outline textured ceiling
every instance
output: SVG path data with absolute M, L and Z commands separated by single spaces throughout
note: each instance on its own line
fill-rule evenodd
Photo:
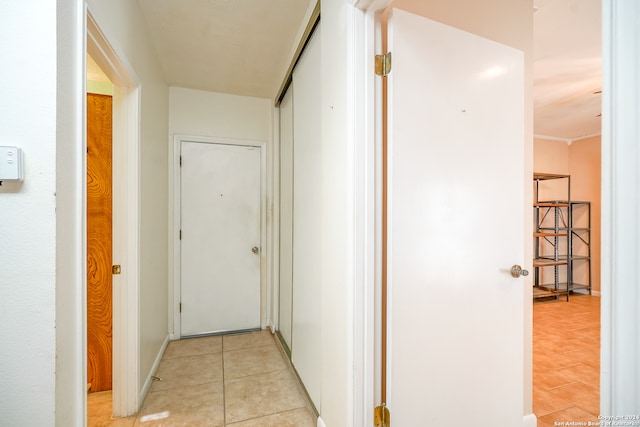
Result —
M 598 93 L 601 89 L 601 0 L 534 0 L 537 10 L 534 14 L 534 131 L 536 135 L 569 140 L 599 134 L 601 127 L 601 97 Z
M 137 0 L 147 22 L 168 85 L 225 93 L 266 98 L 273 98 L 280 85 L 289 60 L 289 55 L 310 4 L 310 0 Z
M 273 99 L 281 83 L 300 29 L 306 22 L 311 5 L 317 0 L 137 0 L 146 19 L 168 85 L 204 90 Z M 601 23 L 600 0 L 534 0 L 534 134 L 568 141 L 600 133 L 600 94 L 593 94 L 601 89 Z

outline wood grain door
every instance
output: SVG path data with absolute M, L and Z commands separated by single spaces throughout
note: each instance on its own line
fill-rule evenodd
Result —
M 105 95 L 87 94 L 87 360 L 89 392 L 111 390 L 112 386 L 112 209 L 112 97 Z

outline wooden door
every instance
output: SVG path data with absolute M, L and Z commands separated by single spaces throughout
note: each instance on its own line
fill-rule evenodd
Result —
M 261 148 L 257 146 L 241 146 L 224 144 L 183 141 L 181 148 L 182 165 L 181 172 L 181 336 L 189 336 L 260 328 L 261 324 Z
M 87 99 L 87 361 L 89 392 L 111 390 L 112 386 L 112 214 L 112 96 L 88 94 Z
M 394 58 L 388 80 L 388 258 L 389 316 L 387 405 L 396 426 L 514 426 L 523 424 L 524 279 L 510 276 L 512 264 L 531 265 L 524 258 L 524 56 L 520 51 L 395 8 L 389 20 L 389 48 Z

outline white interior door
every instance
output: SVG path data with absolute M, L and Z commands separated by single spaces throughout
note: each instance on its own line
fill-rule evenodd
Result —
M 181 175 L 181 335 L 186 336 L 229 331 L 260 328 L 260 187 L 261 147 L 255 147 L 183 141 L 181 147 L 182 164 Z
M 400 10 L 391 11 L 388 38 L 393 68 L 388 78 L 389 138 L 388 163 L 388 217 L 389 353 L 388 404 L 394 424 L 404 426 L 517 426 L 523 423 L 523 305 L 524 281 L 509 275 L 512 264 L 529 265 L 524 259 L 523 224 L 524 105 L 523 54 L 517 50 Z

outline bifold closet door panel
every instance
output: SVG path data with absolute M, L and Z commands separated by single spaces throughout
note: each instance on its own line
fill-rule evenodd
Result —
M 292 87 L 290 87 L 283 98 L 280 105 L 280 227 L 279 286 L 279 331 L 289 350 L 291 349 L 292 327 L 293 255 L 293 116 Z
M 318 27 L 312 36 L 293 73 L 293 128 L 294 132 L 293 169 L 293 294 L 292 361 L 316 407 L 319 407 L 321 390 L 321 328 L 320 324 L 321 274 L 321 249 L 322 241 L 321 194 L 322 186 L 321 163 L 321 79 L 320 30 Z

